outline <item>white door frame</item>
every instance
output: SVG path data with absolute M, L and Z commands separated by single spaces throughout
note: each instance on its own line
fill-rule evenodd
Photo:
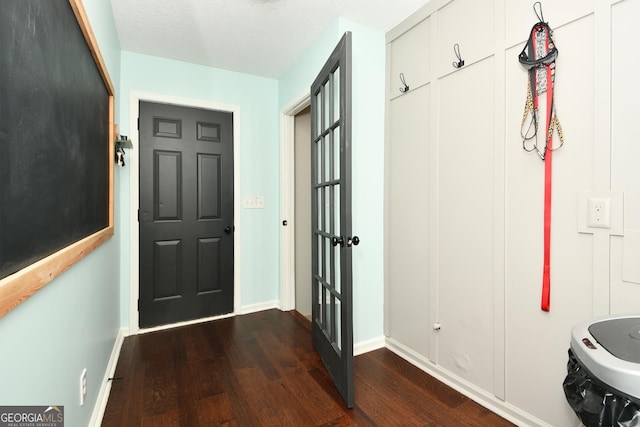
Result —
M 295 98 L 283 108 L 280 114 L 280 148 L 281 155 L 280 184 L 280 200 L 281 222 L 287 221 L 287 226 L 281 223 L 280 244 L 280 298 L 279 305 L 281 310 L 286 311 L 295 309 L 295 186 L 294 146 L 295 138 L 295 116 L 310 105 L 310 92 L 307 90 Z
M 241 311 L 241 292 L 240 221 L 240 106 L 224 104 L 203 100 L 178 97 L 162 94 L 133 91 L 130 94 L 130 137 L 133 148 L 128 150 L 128 161 L 127 166 L 130 170 L 130 256 L 130 302 L 129 331 L 131 335 L 211 320 L 219 318 L 232 316 Z M 139 115 L 139 101 L 147 101 L 156 103 L 229 112 L 233 114 L 233 119 L 234 207 L 234 272 L 233 276 L 234 284 L 234 312 L 227 315 L 217 316 L 141 330 L 139 326 L 138 304 L 139 294 L 139 226 L 138 220 L 139 200 L 139 133 L 137 124 Z

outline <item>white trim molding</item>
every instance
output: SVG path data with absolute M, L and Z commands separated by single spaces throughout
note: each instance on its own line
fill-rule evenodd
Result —
M 514 406 L 495 396 L 442 368 L 425 357 L 391 338 L 386 337 L 386 347 L 391 351 L 441 382 L 452 388 L 479 404 L 515 424 L 521 426 L 527 426 L 552 427 L 552 426 L 528 413 Z
M 128 334 L 127 328 L 121 328 L 118 332 L 111 353 L 104 375 L 99 391 L 97 399 L 93 409 L 91 418 L 89 424 L 92 427 L 98 427 L 101 425 L 110 393 L 112 382 L 108 379 L 113 377 L 116 369 L 121 349 L 124 339 Z
M 310 105 L 310 91 L 305 91 L 294 99 L 281 110 L 280 117 L 280 200 L 281 223 L 280 242 L 280 293 L 279 308 L 284 311 L 295 309 L 295 202 L 294 171 L 295 116 Z M 282 221 L 287 221 L 287 226 L 282 225 Z
M 367 340 L 358 342 L 354 344 L 354 357 L 373 351 L 383 348 L 385 348 L 385 336 L 380 336 Z

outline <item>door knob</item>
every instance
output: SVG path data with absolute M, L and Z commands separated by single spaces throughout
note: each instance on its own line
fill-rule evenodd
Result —
M 338 245 L 339 244 L 342 248 L 344 245 L 344 240 L 342 236 L 338 236 L 340 237 L 333 237 L 331 240 L 332 244 L 334 247 Z
M 360 242 L 360 240 L 358 236 L 352 236 L 354 237 L 349 237 L 347 240 L 347 246 L 350 247 L 353 245 L 353 246 L 357 246 Z
M 226 234 L 230 234 L 232 231 L 232 227 L 228 226 L 226 227 L 225 227 L 224 231 Z

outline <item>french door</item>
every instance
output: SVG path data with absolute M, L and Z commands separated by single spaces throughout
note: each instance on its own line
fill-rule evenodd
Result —
M 351 34 L 347 31 L 311 86 L 312 200 L 312 342 L 348 407 L 354 407 L 352 291 L 352 246 L 359 243 L 358 236 L 352 236 L 351 217 Z

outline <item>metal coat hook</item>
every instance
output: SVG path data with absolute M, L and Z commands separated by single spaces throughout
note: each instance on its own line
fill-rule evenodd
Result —
M 399 88 L 399 89 L 401 93 L 405 93 L 409 91 L 409 89 L 410 89 L 405 80 L 404 74 L 402 73 L 400 73 L 399 78 L 400 76 L 401 83 L 402 83 L 404 87 Z
M 535 13 L 538 18 L 539 22 L 545 22 L 542 10 L 542 5 L 540 1 L 536 2 L 535 2 L 533 6 L 533 9 Z M 537 5 L 539 9 L 539 14 L 538 11 L 536 8 Z
M 464 66 L 465 62 L 464 61 L 461 57 L 459 44 L 455 43 L 453 47 L 454 51 L 455 54 L 458 60 L 456 63 L 456 61 L 452 62 L 453 67 L 458 69 Z

